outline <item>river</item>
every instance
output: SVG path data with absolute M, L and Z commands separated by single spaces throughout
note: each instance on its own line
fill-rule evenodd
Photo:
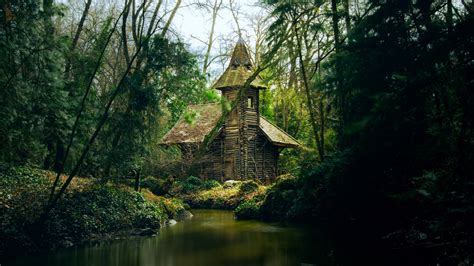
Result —
M 327 254 L 320 254 L 317 250 L 324 250 L 317 246 L 311 228 L 286 226 L 256 221 L 238 221 L 234 219 L 232 212 L 219 210 L 193 210 L 194 218 L 161 229 L 158 235 L 147 237 L 134 237 L 129 239 L 104 242 L 66 249 L 49 253 L 22 257 L 6 264 L 14 266 L 27 265 L 78 266 L 109 266 L 188 265 L 227 265 L 320 265 L 322 257 L 328 258 Z

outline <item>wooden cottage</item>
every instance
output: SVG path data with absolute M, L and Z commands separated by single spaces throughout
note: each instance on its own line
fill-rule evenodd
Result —
M 200 161 L 201 177 L 224 181 L 230 179 L 258 179 L 263 182 L 268 183 L 274 180 L 277 175 L 279 155 L 282 149 L 298 147 L 299 143 L 292 137 L 281 129 L 259 114 L 259 91 L 266 88 L 262 83 L 261 78 L 257 76 L 251 83 L 245 94 L 230 113 L 216 135 L 211 141 L 206 156 Z M 192 154 L 216 126 L 222 115 L 222 108 L 220 103 L 210 103 L 212 104 L 190 105 L 176 124 L 163 138 L 162 144 L 169 145 L 175 144 L 181 147 L 184 158 L 192 158 Z M 235 100 L 240 90 L 246 81 L 253 73 L 253 66 L 249 54 L 243 41 L 239 40 L 235 47 L 229 65 L 226 70 L 213 86 L 213 88 L 221 91 L 222 95 L 230 102 Z M 194 118 L 191 124 L 186 117 L 191 114 Z

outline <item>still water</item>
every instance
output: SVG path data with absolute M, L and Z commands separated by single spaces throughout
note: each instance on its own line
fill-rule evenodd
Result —
M 231 211 L 209 210 L 193 210 L 194 218 L 161 229 L 158 235 L 149 237 L 140 237 L 66 249 L 53 253 L 20 258 L 9 262 L 8 265 L 31 265 L 98 266 L 179 265 L 204 265 L 208 266 L 217 265 L 318 265 L 323 254 L 319 254 L 311 230 L 300 227 L 291 227 L 255 221 L 235 221 Z

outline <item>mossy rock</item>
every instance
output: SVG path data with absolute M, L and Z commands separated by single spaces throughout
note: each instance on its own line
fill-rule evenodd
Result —
M 141 187 L 146 188 L 147 188 L 154 194 L 160 196 L 162 196 L 166 194 L 169 188 L 166 187 L 166 181 L 161 179 L 158 179 L 154 177 L 145 177 L 141 182 Z
M 243 202 L 236 208 L 234 212 L 237 219 L 258 219 L 261 217 L 261 213 L 259 204 L 253 200 L 249 200 Z
M 184 182 L 186 184 L 194 186 L 201 186 L 203 183 L 203 181 L 198 177 L 193 176 L 189 176 Z
M 231 188 L 236 186 L 240 184 L 241 182 L 242 181 L 234 180 L 228 180 L 224 182 L 223 187 L 226 188 Z
M 202 183 L 201 188 L 205 190 L 208 190 L 216 187 L 220 187 L 221 185 L 217 180 L 209 179 L 211 180 L 207 180 Z
M 259 186 L 255 181 L 251 180 L 246 180 L 248 181 L 245 181 L 240 184 L 239 191 L 240 194 L 246 194 L 257 191 Z

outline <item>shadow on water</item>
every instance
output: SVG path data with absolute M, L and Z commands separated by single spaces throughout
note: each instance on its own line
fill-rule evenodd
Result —
M 209 210 L 195 210 L 193 218 L 162 229 L 157 236 L 149 237 L 140 237 L 88 245 L 58 251 L 47 254 L 40 254 L 16 258 L 2 265 L 50 265 L 54 266 L 64 265 L 73 266 L 86 265 L 90 266 L 121 265 L 131 266 L 136 265 L 262 265 L 327 265 L 332 261 L 328 257 L 328 251 L 321 242 L 317 241 L 316 232 L 308 228 L 284 226 L 276 224 L 253 221 L 235 221 L 231 211 Z
M 287 226 L 279 224 L 254 221 L 235 221 L 231 211 L 211 210 L 195 210 L 193 218 L 168 227 L 162 228 L 157 236 L 147 237 L 135 237 L 129 239 L 105 242 L 66 249 L 45 254 L 38 254 L 16 258 L 1 264 L 15 266 L 32 265 L 105 266 L 112 265 L 116 266 L 161 265 L 228 265 L 359 265 L 357 255 L 367 254 L 371 257 L 372 263 L 365 260 L 366 264 L 376 265 L 399 264 L 394 261 L 387 263 L 387 257 L 375 250 L 365 250 L 364 245 L 359 245 L 355 242 L 346 241 L 343 236 L 338 242 L 343 245 L 334 245 L 334 234 L 330 237 L 329 230 L 316 226 Z M 350 252 L 345 252 L 343 247 L 350 246 Z M 359 244 L 363 243 L 363 238 L 359 238 Z

